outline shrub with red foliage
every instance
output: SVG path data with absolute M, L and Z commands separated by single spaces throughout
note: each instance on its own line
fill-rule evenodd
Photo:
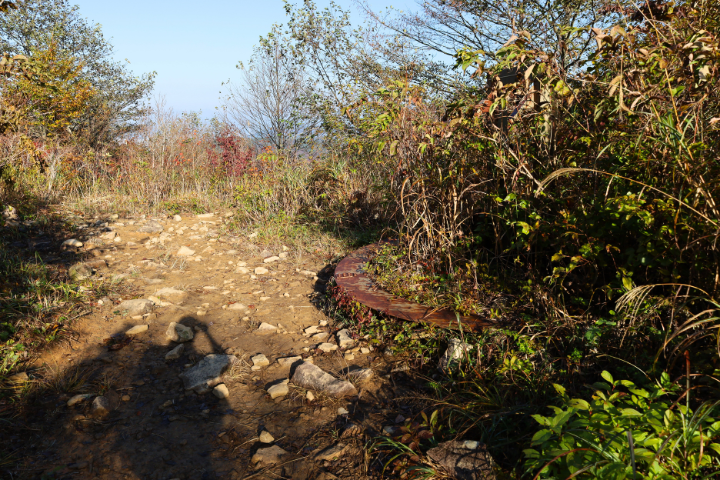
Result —
M 215 144 L 214 148 L 208 148 L 207 153 L 210 163 L 213 167 L 222 168 L 229 176 L 241 176 L 250 165 L 255 152 L 247 140 L 229 128 L 225 128 L 218 133 L 215 137 Z

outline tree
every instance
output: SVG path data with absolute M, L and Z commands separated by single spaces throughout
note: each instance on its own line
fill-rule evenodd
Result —
M 440 58 L 452 59 L 460 49 L 469 49 L 478 52 L 484 61 L 493 61 L 495 52 L 521 32 L 527 32 L 537 48 L 555 56 L 566 71 L 583 67 L 595 42 L 586 27 L 606 27 L 619 18 L 613 12 L 621 9 L 607 9 L 605 0 L 423 0 L 418 2 L 420 8 L 418 12 L 393 12 L 383 15 L 372 10 L 366 0 L 356 0 L 369 15 L 380 24 Z M 456 62 L 452 61 L 447 64 L 448 68 Z
M 145 109 L 144 100 L 153 88 L 154 73 L 136 77 L 122 64 L 112 59 L 113 47 L 104 39 L 100 25 L 91 25 L 81 17 L 77 6 L 71 6 L 67 0 L 24 0 L 16 2 L 18 9 L 10 9 L 0 17 L 0 51 L 30 56 L 35 52 L 49 51 L 51 46 L 59 58 L 76 58 L 84 64 L 79 76 L 88 81 L 96 93 L 81 114 L 73 120 L 73 129 L 76 135 L 94 147 L 135 129 Z
M 302 70 L 294 69 L 283 47 L 278 28 L 274 28 L 270 35 L 256 49 L 247 67 L 241 63 L 237 67 L 243 72 L 239 85 L 228 85 L 229 94 L 225 106 L 225 121 L 250 138 L 260 147 L 271 146 L 279 151 L 296 154 L 308 145 L 313 135 L 316 123 L 302 99 L 307 93 L 306 78 Z
M 72 57 L 63 57 L 53 43 L 47 50 L 33 52 L 22 73 L 0 79 L 3 107 L 17 113 L 19 120 L 18 128 L 26 132 L 32 137 L 47 137 L 63 139 L 73 134 L 72 128 L 76 126 L 77 120 L 84 115 L 88 105 L 93 102 L 96 92 L 89 81 L 82 77 L 83 63 Z
M 308 113 L 317 119 L 325 143 L 346 144 L 349 137 L 364 136 L 361 116 L 356 115 L 352 117 L 345 115 L 346 107 L 359 103 L 385 85 L 401 79 L 422 83 L 431 83 L 430 79 L 437 78 L 432 72 L 436 66 L 427 55 L 408 45 L 407 41 L 399 36 L 388 37 L 372 26 L 354 27 L 350 21 L 350 12 L 341 8 L 333 2 L 326 8 L 319 9 L 313 0 L 305 0 L 299 5 L 294 5 L 285 0 L 285 9 L 289 17 L 284 35 L 279 35 L 279 27 L 262 42 L 274 42 L 279 44 L 293 72 L 302 72 L 305 79 L 304 93 L 299 99 Z M 430 85 L 437 90 L 438 85 Z

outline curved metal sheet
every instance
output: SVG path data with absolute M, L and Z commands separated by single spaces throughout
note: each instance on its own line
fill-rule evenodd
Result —
M 372 309 L 406 321 L 431 323 L 444 328 L 458 328 L 458 320 L 455 312 L 447 309 L 435 310 L 411 301 L 393 295 L 379 288 L 365 272 L 364 267 L 379 244 L 371 244 L 357 250 L 346 257 L 336 266 L 335 275 L 337 285 L 341 287 L 355 300 L 367 306 Z M 485 327 L 491 327 L 495 324 L 476 315 L 460 316 L 460 321 L 463 329 L 472 330 L 479 330 Z

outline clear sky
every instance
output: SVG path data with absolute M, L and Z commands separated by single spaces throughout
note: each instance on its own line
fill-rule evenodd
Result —
M 69 0 L 80 7 L 80 14 L 92 22 L 101 24 L 104 35 L 114 47 L 117 60 L 130 60 L 130 69 L 136 74 L 157 71 L 155 94 L 163 95 L 168 103 L 177 113 L 185 111 L 202 111 L 202 118 L 211 118 L 220 104 L 221 82 L 239 79 L 239 72 L 235 67 L 239 61 L 248 61 L 259 37 L 268 33 L 274 23 L 285 23 L 287 19 L 282 0 L 96 0 Z M 391 5 L 397 8 L 416 6 L 413 0 L 397 0 Z M 380 0 L 371 0 L 370 5 L 378 11 L 391 3 Z M 349 0 L 336 0 L 345 9 L 357 10 Z M 354 22 L 360 22 L 364 17 L 359 13 L 353 15 Z M 328 5 L 328 0 L 317 0 L 318 7 Z

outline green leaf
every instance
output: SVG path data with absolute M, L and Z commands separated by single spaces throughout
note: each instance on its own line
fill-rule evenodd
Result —
M 625 464 L 617 462 L 613 462 L 601 468 L 597 473 L 597 478 L 604 479 L 622 480 L 627 477 L 626 466 Z
M 566 411 L 559 414 L 552 418 L 550 422 L 550 426 L 555 430 L 558 431 L 560 427 L 564 424 L 575 414 L 575 409 L 571 408 Z
M 533 446 L 547 442 L 549 439 L 553 438 L 553 432 L 547 429 L 541 429 L 533 435 L 531 442 Z
M 601 374 L 602 378 L 604 379 L 611 384 L 615 383 L 614 382 L 612 375 L 608 372 L 607 371 L 603 371 Z
M 641 413 L 634 409 L 630 408 L 625 408 L 620 410 L 625 417 L 634 416 L 642 416 L 642 413 Z
M 573 399 L 569 402 L 569 406 L 581 410 L 589 410 L 590 406 L 588 402 L 582 399 Z

